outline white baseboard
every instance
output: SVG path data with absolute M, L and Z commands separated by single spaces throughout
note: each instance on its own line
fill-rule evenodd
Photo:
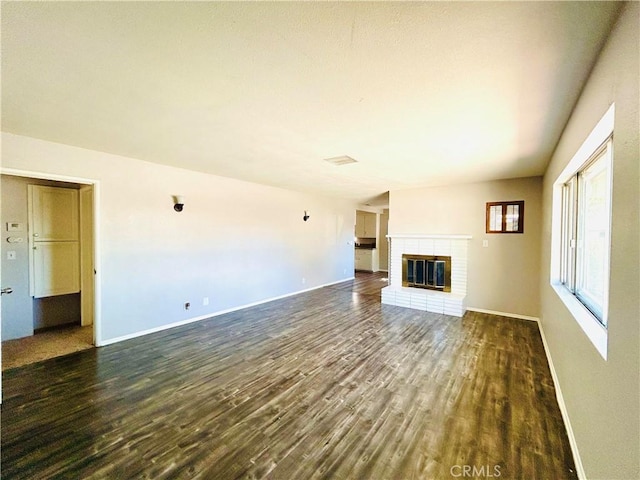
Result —
M 571 424 L 567 408 L 561 390 L 559 381 L 552 359 L 548 345 L 541 322 L 538 321 L 538 325 L 544 348 L 556 392 L 556 396 L 563 419 L 569 440 L 578 477 L 581 480 L 586 480 L 587 478 L 581 459 L 573 430 Z
M 100 347 L 143 336 L 172 328 L 207 319 L 240 310 L 277 300 L 333 285 L 355 279 L 355 276 L 347 278 L 298 291 L 266 299 L 219 311 L 213 312 L 172 323 L 137 332 L 102 341 L 96 344 L 97 347 Z
M 467 307 L 467 310 L 482 313 L 490 314 L 494 315 L 514 318 L 528 320 L 532 321 L 539 322 L 539 318 L 537 317 L 529 316 L 518 314 L 502 312 L 490 310 L 475 308 L 471 307 Z

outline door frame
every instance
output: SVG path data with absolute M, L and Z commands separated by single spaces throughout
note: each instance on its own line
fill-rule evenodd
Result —
M 93 340 L 96 347 L 102 346 L 101 297 L 101 266 L 100 243 L 101 238 L 100 233 L 100 181 L 95 179 L 54 174 L 50 173 L 4 168 L 0 167 L 0 174 L 7 175 L 73 183 L 83 185 L 92 186 L 93 190 L 93 262 L 95 273 L 93 277 Z M 1 328 L 0 330 L 0 343 L 2 339 Z

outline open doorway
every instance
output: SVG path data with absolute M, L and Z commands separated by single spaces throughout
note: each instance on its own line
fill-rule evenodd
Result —
M 2 197 L 0 213 L 0 227 L 4 236 L 1 250 L 2 286 L 11 288 L 12 293 L 2 296 L 2 370 L 15 367 L 93 347 L 95 343 L 94 241 L 95 211 L 94 184 L 9 174 L 0 176 Z

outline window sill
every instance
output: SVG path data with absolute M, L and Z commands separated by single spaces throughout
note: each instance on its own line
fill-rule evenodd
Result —
M 557 283 L 550 283 L 553 289 L 578 323 L 604 360 L 607 360 L 607 341 L 608 335 L 607 331 L 599 322 L 596 318 L 573 294 L 566 289 L 564 285 Z

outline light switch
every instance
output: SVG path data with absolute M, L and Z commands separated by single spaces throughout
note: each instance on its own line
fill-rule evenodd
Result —
M 16 251 L 7 251 L 7 259 L 10 260 L 15 260 L 16 258 Z
M 488 247 L 489 242 L 487 241 L 489 240 L 483 240 L 482 245 L 484 247 Z

